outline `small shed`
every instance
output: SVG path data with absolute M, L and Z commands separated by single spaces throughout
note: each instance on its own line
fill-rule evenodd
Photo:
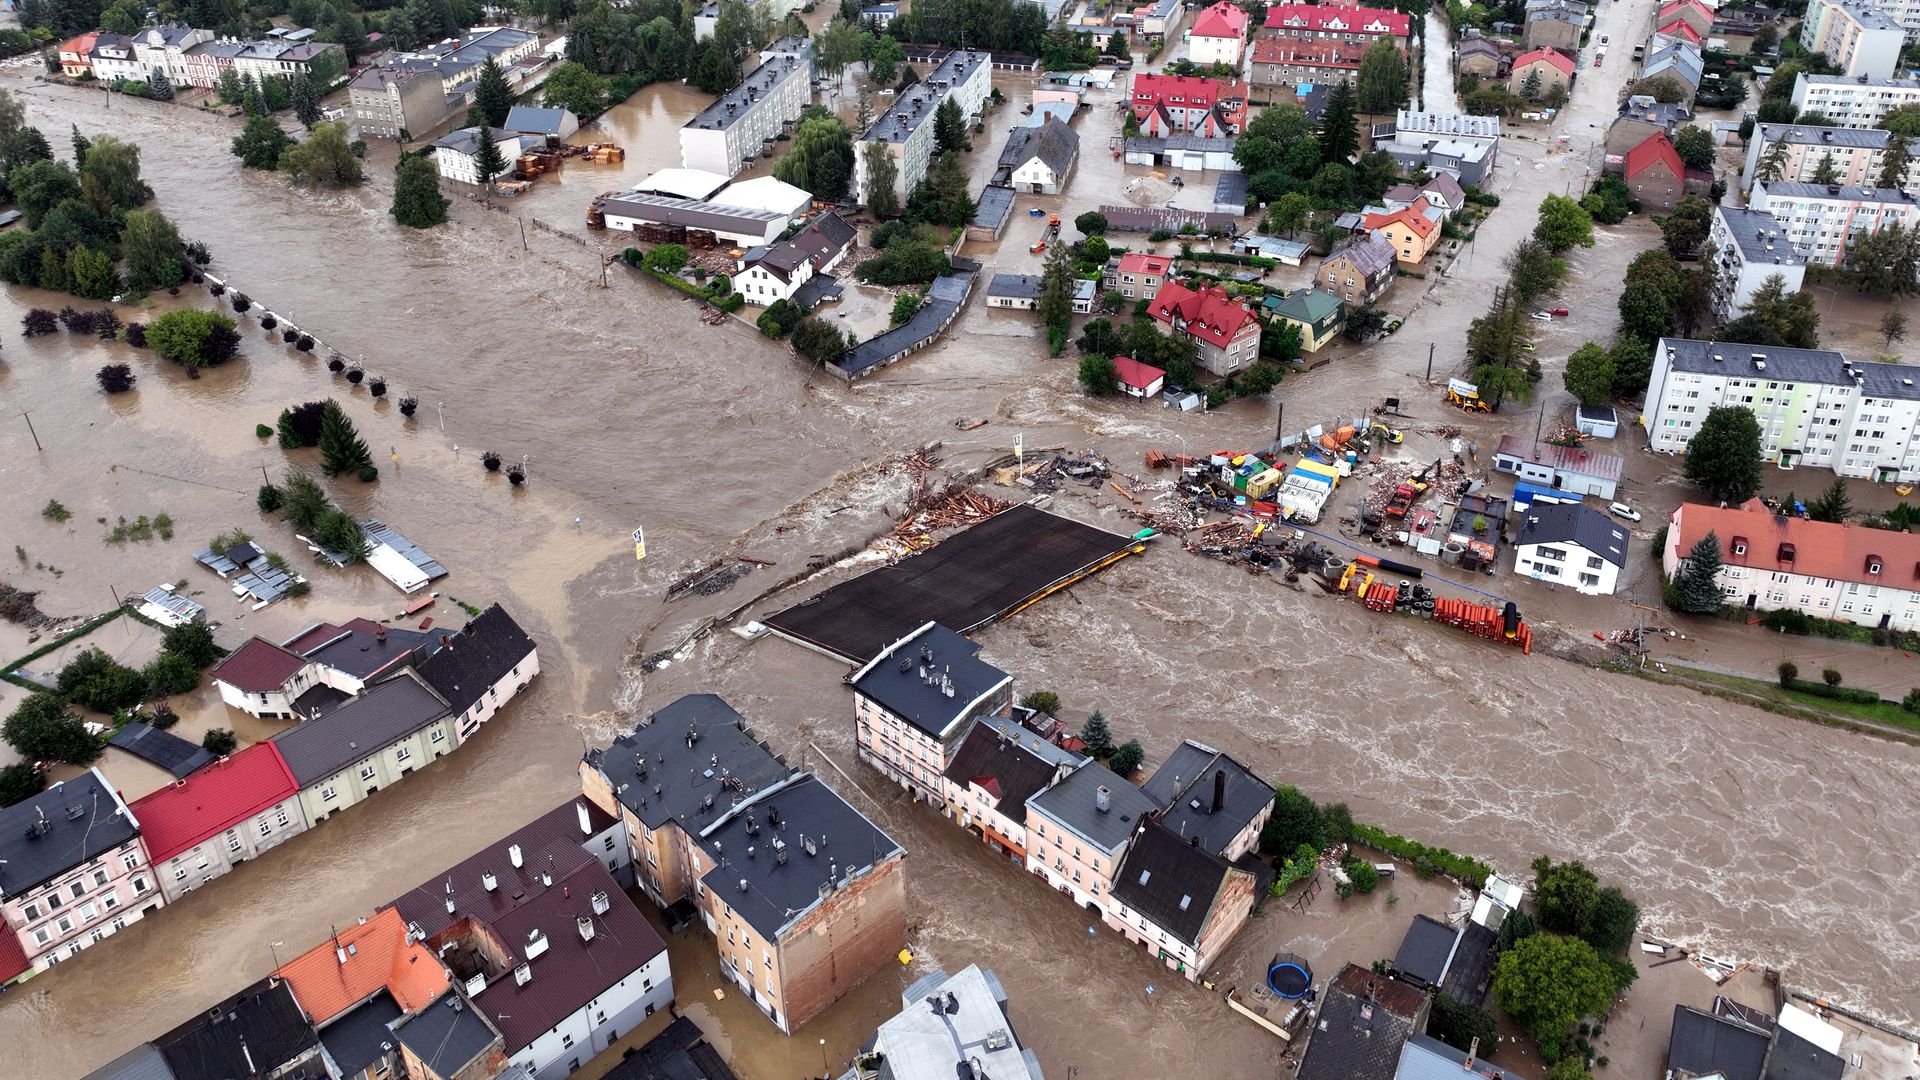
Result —
M 579 127 L 579 119 L 570 111 L 563 108 L 542 108 L 523 106 L 512 106 L 502 127 L 516 134 L 538 136 L 553 140 L 563 139 L 575 133 Z
M 1576 428 L 1583 435 L 1593 437 L 1611 439 L 1617 437 L 1618 425 L 1618 413 L 1614 406 L 1607 405 L 1581 405 L 1576 408 Z
M 1218 213 L 1226 213 L 1238 216 L 1247 213 L 1248 197 L 1247 178 L 1245 174 L 1236 172 L 1222 173 L 1216 184 L 1214 196 L 1213 210 Z
M 1501 438 L 1494 457 L 1494 469 L 1539 485 L 1612 500 L 1623 472 L 1623 461 L 1615 455 L 1553 445 L 1508 435 Z
M 1124 395 L 1145 399 L 1161 393 L 1165 382 L 1166 371 L 1124 356 L 1115 356 L 1113 360 L 1121 391 Z
M 1009 186 L 989 185 L 982 190 L 975 213 L 966 230 L 966 239 L 980 243 L 991 243 L 999 240 L 1012 214 L 1014 206 L 1014 192 Z

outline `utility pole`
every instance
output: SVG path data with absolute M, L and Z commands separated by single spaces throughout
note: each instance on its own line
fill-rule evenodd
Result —
M 263 463 L 260 467 L 263 477 L 263 484 L 271 487 L 271 481 L 266 467 Z
M 43 451 L 43 447 L 37 437 L 37 432 L 31 423 L 29 411 L 23 408 L 21 414 L 27 425 L 35 445 L 36 451 Z
M 1431 378 L 1435 347 L 1434 343 L 1429 343 L 1429 354 L 1426 372 L 1425 382 L 1431 384 L 1432 380 Z
M 517 218 L 523 246 L 523 252 L 530 251 L 528 244 L 524 217 Z
M 1284 436 L 1284 402 L 1277 402 L 1277 412 L 1275 434 L 1275 442 L 1278 443 Z

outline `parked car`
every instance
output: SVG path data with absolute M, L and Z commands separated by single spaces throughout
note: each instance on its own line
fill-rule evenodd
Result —
M 1560 318 L 1568 317 L 1570 313 L 1569 309 L 1562 307 L 1546 309 L 1548 313 L 1555 317 Z
M 1551 322 L 1554 316 L 1551 312 L 1544 310 L 1540 310 L 1532 313 L 1530 318 L 1541 321 Z
M 1642 520 L 1642 516 L 1640 512 L 1622 503 L 1614 502 L 1607 507 L 1608 512 L 1615 516 L 1631 522 L 1638 522 Z

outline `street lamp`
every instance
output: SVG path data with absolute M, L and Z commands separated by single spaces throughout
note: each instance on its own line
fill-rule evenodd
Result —
M 831 1069 L 826 1048 L 826 1040 L 822 1037 L 819 1041 L 822 1054 L 823 1068 L 823 1080 L 830 1080 L 831 1076 Z

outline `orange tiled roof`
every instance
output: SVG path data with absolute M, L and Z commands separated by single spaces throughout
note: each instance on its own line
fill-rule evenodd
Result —
M 421 943 L 410 941 L 407 926 L 397 911 L 389 907 L 360 924 L 347 928 L 317 947 L 286 964 L 276 973 L 291 985 L 295 998 L 315 1025 L 323 1025 L 382 989 L 388 990 L 402 1010 L 410 1014 L 430 1004 L 448 987 L 449 975 L 434 954 Z
M 1409 207 L 1386 214 L 1372 214 L 1363 219 L 1362 226 L 1369 231 L 1375 231 L 1397 223 L 1405 225 L 1424 240 L 1432 235 L 1439 226 L 1423 214 L 1428 202 L 1423 197 L 1418 199 Z

